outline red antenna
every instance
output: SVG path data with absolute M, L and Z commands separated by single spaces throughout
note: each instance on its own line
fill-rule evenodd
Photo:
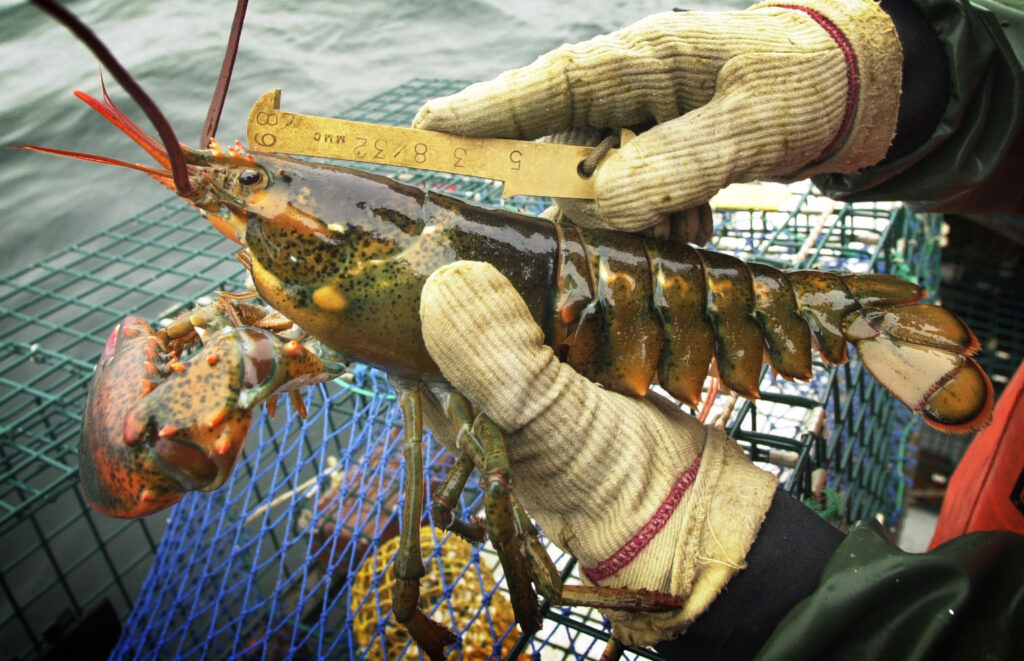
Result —
M 155 103 L 119 62 L 98 36 L 76 16 L 62 6 L 51 0 L 31 0 L 40 8 L 66 27 L 82 42 L 86 45 L 128 93 L 153 124 L 167 151 L 176 192 L 181 195 L 187 195 L 191 190 L 185 160 L 178 140 L 170 124 Z
M 215 135 L 219 122 L 230 81 L 237 53 L 248 0 L 238 0 L 228 42 L 217 83 L 200 139 L 199 148 L 203 149 L 207 148 L 211 140 Z

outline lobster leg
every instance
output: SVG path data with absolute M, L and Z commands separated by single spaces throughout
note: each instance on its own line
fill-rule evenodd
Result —
M 397 390 L 405 424 L 405 438 L 403 446 L 405 461 L 405 498 L 398 552 L 395 561 L 395 574 L 396 582 L 393 601 L 393 610 L 396 620 L 404 625 L 422 650 L 434 661 L 443 660 L 445 647 L 458 641 L 457 637 L 451 630 L 428 617 L 419 607 L 419 582 L 425 573 L 420 549 L 419 532 L 423 509 L 422 410 L 420 392 L 415 386 L 410 387 L 394 378 L 391 382 Z
M 513 500 L 513 506 L 520 547 L 530 560 L 533 572 L 533 579 L 538 592 L 553 603 L 560 603 L 564 587 L 559 571 L 540 541 L 538 531 L 521 505 L 517 500 Z
M 455 517 L 453 509 L 458 501 L 471 474 L 474 469 L 474 465 L 470 455 L 464 453 L 445 478 L 443 482 L 432 494 L 432 513 L 435 526 L 453 532 L 469 542 L 479 544 L 484 542 L 486 538 L 486 531 L 485 527 L 473 521 L 464 521 Z
M 466 398 L 448 388 L 436 387 L 432 389 L 433 394 L 441 404 L 445 415 L 453 423 L 457 433 L 455 445 L 461 454 L 458 461 L 432 496 L 432 510 L 435 525 L 452 532 L 475 544 L 483 543 L 486 539 L 486 528 L 479 523 L 459 520 L 454 516 L 453 511 L 474 468 L 484 468 L 484 454 L 479 440 L 470 433 L 473 416 L 471 406 Z
M 453 509 L 473 469 L 481 472 L 485 513 L 486 534 L 499 557 L 518 626 L 526 636 L 540 630 L 542 621 L 537 592 L 554 604 L 649 612 L 665 611 L 683 607 L 681 598 L 657 592 L 598 586 L 564 586 L 560 574 L 540 540 L 539 533 L 513 492 L 512 477 L 503 432 L 486 414 L 477 414 L 464 396 L 445 385 L 434 383 L 427 386 L 455 430 L 454 450 L 459 453 L 459 460 L 434 494 L 433 508 L 436 525 L 457 532 L 468 530 L 467 538 L 478 543 L 485 537 L 479 525 L 455 520 Z M 424 574 L 418 539 L 407 531 L 417 532 L 422 517 L 423 497 L 421 440 L 422 430 L 422 393 L 413 382 L 392 377 L 391 382 L 398 393 L 406 424 L 406 496 L 399 550 L 395 563 L 396 585 L 393 608 L 397 620 L 406 626 L 423 651 L 432 658 L 441 658 L 444 648 L 458 640 L 451 631 L 427 617 L 418 607 L 420 579 Z
M 528 635 L 538 630 L 541 624 L 537 596 L 530 584 L 534 575 L 529 558 L 520 550 L 519 540 L 520 536 L 517 513 L 521 513 L 523 519 L 528 519 L 512 493 L 510 471 L 503 436 L 497 425 L 483 414 L 474 415 L 472 406 L 464 396 L 446 387 L 435 386 L 432 390 L 442 406 L 445 416 L 451 421 L 456 432 L 455 446 L 463 455 L 439 490 L 446 497 L 440 508 L 448 510 L 448 519 L 441 519 L 446 523 L 451 522 L 450 505 L 458 500 L 454 488 L 458 480 L 464 486 L 462 459 L 472 459 L 472 464 L 482 475 L 483 496 L 486 515 L 486 531 L 498 556 L 505 575 L 516 620 L 524 633 Z
M 527 555 L 519 547 L 519 532 L 516 522 L 514 497 L 512 493 L 511 476 L 503 434 L 494 422 L 484 414 L 479 414 L 474 421 L 471 434 L 480 440 L 485 456 L 483 484 L 487 531 L 505 574 L 516 620 L 524 634 L 530 635 L 539 630 L 542 622 L 537 597 L 531 585 L 534 573 Z

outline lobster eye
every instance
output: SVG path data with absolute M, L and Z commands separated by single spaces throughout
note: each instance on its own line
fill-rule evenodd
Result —
M 243 185 L 250 186 L 257 184 L 262 180 L 262 175 L 259 171 L 248 169 L 241 172 L 239 175 L 238 181 Z

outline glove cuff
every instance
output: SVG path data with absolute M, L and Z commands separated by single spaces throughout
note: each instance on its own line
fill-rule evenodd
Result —
M 845 56 L 847 72 L 847 97 L 844 117 L 838 132 L 818 157 L 787 179 L 799 179 L 823 172 L 853 172 L 882 161 L 895 135 L 902 79 L 902 48 L 893 22 L 874 0 L 851 1 L 845 0 L 804 0 L 799 2 L 767 2 L 756 5 L 750 9 L 775 8 L 803 12 L 822 27 L 832 38 Z
M 699 470 L 681 506 L 675 509 L 664 528 L 662 538 L 671 545 L 652 543 L 635 557 L 634 570 L 626 568 L 601 584 L 608 585 L 640 585 L 682 596 L 687 602 L 681 610 L 653 614 L 604 612 L 613 624 L 615 636 L 629 645 L 649 645 L 681 635 L 697 617 L 707 609 L 732 577 L 746 566 L 745 559 L 769 508 L 777 485 L 776 477 L 754 465 L 735 442 L 718 429 L 708 427 L 704 453 L 698 458 Z M 658 576 L 640 576 L 646 567 Z M 591 568 L 584 568 L 584 576 L 591 574 Z M 671 571 L 665 572 L 665 563 L 670 563 Z

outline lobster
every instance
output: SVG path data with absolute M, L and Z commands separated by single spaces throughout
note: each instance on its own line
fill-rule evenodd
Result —
M 113 104 L 104 87 L 103 100 L 75 93 L 154 157 L 161 167 L 132 164 L 105 157 L 38 147 L 29 149 L 140 170 L 178 193 L 230 239 L 244 247 L 239 256 L 266 307 L 228 297 L 180 316 L 169 328 L 155 333 L 138 317 L 129 317 L 112 332 L 89 390 L 80 451 L 82 486 L 91 506 L 114 517 L 138 517 L 165 508 L 193 489 L 211 490 L 223 484 L 244 441 L 253 407 L 284 392 L 332 378 L 354 359 L 392 374 L 405 419 L 406 495 L 397 560 L 394 613 L 430 658 L 440 658 L 457 637 L 418 608 L 419 578 L 424 574 L 418 536 L 423 512 L 422 456 L 423 396 L 435 398 L 459 432 L 458 463 L 435 494 L 435 521 L 478 543 L 489 536 L 503 565 L 517 622 L 527 635 L 541 626 L 536 592 L 557 603 L 655 612 L 682 606 L 679 597 L 641 590 L 564 585 L 513 490 L 501 429 L 448 385 L 423 344 L 419 320 L 420 292 L 428 276 L 442 266 L 460 260 L 489 261 L 514 284 L 557 356 L 591 379 L 626 396 L 643 396 L 654 381 L 682 402 L 695 406 L 712 362 L 725 386 L 746 397 L 756 398 L 763 361 L 787 379 L 809 379 L 813 346 L 829 364 L 844 363 L 849 342 L 877 380 L 933 427 L 962 433 L 983 426 L 991 415 L 994 390 L 973 357 L 980 344 L 963 322 L 943 308 L 919 304 L 923 289 L 893 276 L 782 270 L 678 243 L 583 227 L 479 206 L 354 169 L 247 151 L 244 147 L 195 149 L 149 136 Z M 458 521 L 451 508 L 474 469 L 484 476 L 486 524 Z

